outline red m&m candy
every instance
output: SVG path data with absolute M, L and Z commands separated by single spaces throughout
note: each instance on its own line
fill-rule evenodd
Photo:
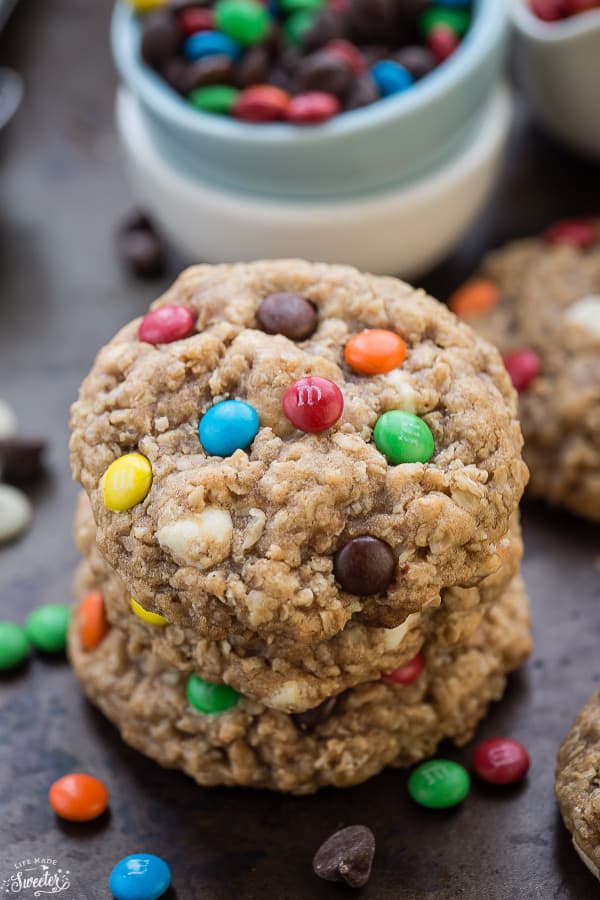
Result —
M 287 120 L 295 124 L 318 124 L 326 121 L 342 111 L 341 104 L 337 97 L 330 93 L 318 91 L 313 91 L 295 95 L 291 99 L 287 109 Z
M 190 7 L 180 11 L 177 16 L 177 22 L 181 31 L 186 37 L 201 31 L 211 31 L 214 27 L 214 15 L 211 9 L 196 7 Z
M 483 780 L 492 784 L 511 784 L 523 779 L 530 766 L 530 758 L 527 749 L 518 741 L 508 738 L 486 739 L 475 748 L 472 759 L 475 772 Z
M 548 245 L 564 243 L 573 245 L 581 249 L 586 249 L 592 246 L 596 241 L 598 237 L 597 229 L 594 222 L 588 219 L 566 219 L 557 222 L 544 231 L 544 240 Z
M 533 350 L 525 349 L 508 353 L 504 357 L 504 363 L 515 389 L 520 393 L 526 390 L 534 379 L 541 373 L 541 362 L 537 353 Z
M 339 419 L 342 414 L 344 402 L 342 393 L 337 385 L 328 379 L 318 376 L 308 376 L 298 380 L 288 387 L 283 397 L 283 411 L 285 415 L 295 428 L 310 433 L 317 433 L 332 427 Z
M 414 658 L 405 665 L 389 673 L 382 676 L 382 681 L 400 685 L 408 685 L 415 681 L 419 676 L 423 670 L 424 666 L 423 657 L 418 653 Z
M 276 86 L 267 84 L 258 84 L 242 90 L 233 109 L 233 116 L 248 122 L 274 122 L 285 118 L 290 102 L 290 95 L 282 89 Z
M 168 343 L 186 338 L 194 331 L 195 319 L 193 312 L 187 307 L 180 305 L 168 305 L 152 310 L 143 317 L 138 333 L 138 340 L 152 344 Z
M 451 56 L 460 44 L 460 38 L 453 29 L 444 25 L 439 25 L 431 30 L 427 36 L 427 46 L 439 64 Z

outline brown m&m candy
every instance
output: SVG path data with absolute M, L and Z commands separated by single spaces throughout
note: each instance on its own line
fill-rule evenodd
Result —
M 391 547 L 384 540 L 368 535 L 350 539 L 334 556 L 334 573 L 337 580 L 346 592 L 363 596 L 385 592 L 394 579 L 396 568 L 396 558 Z
M 305 711 L 306 712 L 292 714 L 292 719 L 301 732 L 309 732 L 328 719 L 333 713 L 338 701 L 338 696 L 333 696 L 328 698 L 317 706 Z
M 313 304 L 303 296 L 292 293 L 276 293 L 268 296 L 262 301 L 257 311 L 257 319 L 261 328 L 268 334 L 281 334 L 295 341 L 305 340 L 313 334 L 317 325 L 317 311 Z

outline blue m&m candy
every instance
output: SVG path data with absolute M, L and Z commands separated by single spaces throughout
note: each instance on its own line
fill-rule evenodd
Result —
M 204 57 L 214 55 L 223 55 L 236 60 L 242 53 L 242 47 L 235 41 L 223 33 L 214 31 L 205 31 L 193 34 L 185 41 L 183 51 L 186 58 L 190 61 L 195 61 Z
M 156 900 L 167 891 L 171 883 L 171 871 L 166 862 L 156 855 L 144 853 L 136 853 L 121 859 L 115 866 L 110 874 L 109 883 L 110 890 L 116 900 Z
M 371 69 L 371 74 L 382 96 L 388 96 L 400 93 L 411 87 L 414 79 L 408 70 L 400 64 L 392 60 L 381 60 L 373 65 Z
M 211 407 L 202 418 L 199 425 L 199 436 L 203 449 L 210 455 L 226 457 L 232 454 L 239 449 L 245 449 L 251 444 L 259 430 L 259 417 L 255 409 L 248 403 L 238 400 L 226 400 L 218 403 Z

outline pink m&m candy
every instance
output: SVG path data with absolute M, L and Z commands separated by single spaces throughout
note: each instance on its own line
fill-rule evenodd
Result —
M 416 680 L 422 672 L 424 667 L 424 662 L 421 654 L 417 654 L 414 658 L 405 665 L 389 673 L 382 676 L 382 681 L 400 685 L 406 685 L 410 684 Z
M 284 414 L 295 428 L 310 433 L 317 433 L 332 427 L 339 419 L 342 413 L 344 403 L 342 394 L 338 386 L 328 379 L 318 376 L 309 376 L 300 379 L 290 385 L 284 394 L 282 403 Z
M 556 222 L 544 231 L 544 241 L 548 244 L 556 244 L 565 243 L 573 245 L 581 249 L 586 249 L 592 246 L 596 241 L 598 237 L 597 230 L 594 222 L 588 219 L 567 219 Z
M 492 784 L 511 784 L 523 779 L 530 766 L 530 759 L 528 751 L 520 742 L 509 738 L 496 738 L 483 741 L 475 748 L 472 761 L 475 772 L 483 780 Z
M 541 361 L 538 355 L 535 351 L 526 349 L 510 352 L 504 356 L 504 363 L 515 389 L 520 393 L 526 390 L 534 379 L 541 373 Z
M 168 305 L 152 310 L 144 316 L 139 328 L 138 335 L 139 340 L 152 344 L 168 343 L 186 338 L 194 331 L 195 319 L 193 312 L 185 306 L 177 305 Z

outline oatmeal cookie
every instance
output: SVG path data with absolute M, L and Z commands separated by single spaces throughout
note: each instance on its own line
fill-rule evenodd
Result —
M 520 529 L 516 515 L 508 535 L 498 546 L 502 564 L 498 571 L 473 588 L 450 588 L 443 591 L 441 606 L 427 608 L 410 615 L 402 625 L 389 629 L 370 627 L 352 618 L 342 631 L 329 640 L 305 647 L 292 641 L 267 642 L 253 631 L 217 641 L 197 635 L 185 607 L 179 608 L 180 618 L 176 624 L 150 615 L 150 621 L 145 621 L 132 611 L 130 595 L 117 574 L 108 566 L 95 545 L 95 527 L 87 495 L 80 494 L 74 526 L 75 541 L 85 560 L 78 570 L 75 587 L 78 597 L 100 586 L 109 621 L 128 632 L 128 654 L 133 657 L 148 643 L 166 666 L 195 672 L 208 681 L 228 684 L 248 697 L 285 713 L 301 712 L 352 686 L 378 677 L 405 665 L 418 654 L 425 640 L 432 645 L 447 645 L 468 639 L 479 625 L 485 609 L 499 598 L 519 569 L 522 552 Z
M 548 238 L 517 241 L 485 258 L 479 277 L 454 294 L 449 303 L 480 333 L 499 347 L 519 391 L 519 413 L 525 441 L 524 457 L 531 473 L 530 492 L 593 520 L 600 521 L 600 230 L 596 228 L 596 242 L 591 246 L 578 247 L 572 243 L 548 243 Z M 485 302 L 472 303 L 477 296 Z
M 458 746 L 469 740 L 492 700 L 501 698 L 508 673 L 521 664 L 531 650 L 528 604 L 522 583 L 517 576 L 499 601 L 487 610 L 478 629 L 464 645 L 448 647 L 425 646 L 423 670 L 414 682 L 405 686 L 376 681 L 352 688 L 307 714 L 291 715 L 267 708 L 226 688 L 229 694 L 215 699 L 222 712 L 214 712 L 215 697 L 207 699 L 213 714 L 206 714 L 205 683 L 200 683 L 200 703 L 194 676 L 169 667 L 152 651 L 150 639 L 140 640 L 133 657 L 127 631 L 114 625 L 99 644 L 87 652 L 81 645 L 79 614 L 74 615 L 69 640 L 70 659 L 87 695 L 119 729 L 125 741 L 164 766 L 182 769 L 202 785 L 240 785 L 307 794 L 327 785 L 348 786 L 365 780 L 388 766 L 406 766 L 433 754 L 439 741 L 450 737 Z
M 600 879 L 600 690 L 598 688 L 581 711 L 562 745 L 558 754 L 555 789 L 561 813 L 566 826 L 571 833 L 574 846 L 583 861 L 596 877 Z
M 514 392 L 497 351 L 433 299 L 395 279 L 364 275 L 351 268 L 294 261 L 273 261 L 248 264 L 194 267 L 184 272 L 144 319 L 127 324 L 99 354 L 72 410 L 72 471 L 90 496 L 101 552 L 140 603 L 176 622 L 180 606 L 188 610 L 197 633 L 218 641 L 245 629 L 310 645 L 332 638 L 354 617 L 376 627 L 395 627 L 426 606 L 439 604 L 443 588 L 473 586 L 499 567 L 498 544 L 505 536 L 527 479 Z

